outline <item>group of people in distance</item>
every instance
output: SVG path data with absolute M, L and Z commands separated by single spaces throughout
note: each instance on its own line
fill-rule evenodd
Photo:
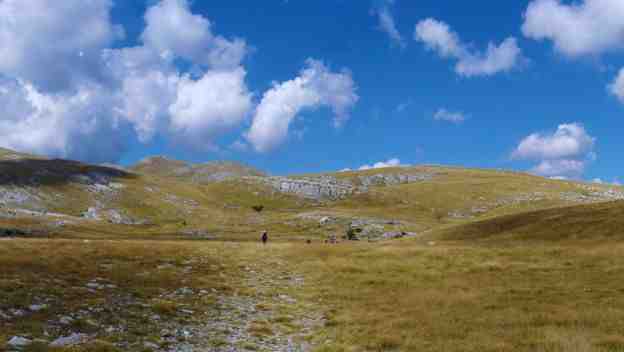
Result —
M 264 230 L 261 234 L 261 238 L 260 238 L 263 245 L 267 244 L 269 238 L 268 235 L 268 231 Z M 326 240 L 325 243 L 330 243 L 334 244 L 338 242 L 335 234 L 332 234 L 329 239 L 330 240 Z M 309 239 L 307 239 L 306 242 L 307 244 L 311 244 L 313 242 Z

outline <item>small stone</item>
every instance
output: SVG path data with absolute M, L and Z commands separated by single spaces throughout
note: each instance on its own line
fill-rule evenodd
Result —
M 16 317 L 22 317 L 26 315 L 26 312 L 24 310 L 20 309 L 11 309 L 11 314 Z
M 159 347 L 158 345 L 152 342 L 147 341 L 145 342 L 144 342 L 143 346 L 146 348 L 154 350 L 158 349 Z
M 24 347 L 29 345 L 32 344 L 32 340 L 23 337 L 17 336 L 13 336 L 8 342 L 8 346 L 15 347 Z
M 33 312 L 38 312 L 43 310 L 47 308 L 47 305 L 40 305 L 37 304 L 29 306 L 29 310 Z
M 60 324 L 65 325 L 69 325 L 74 322 L 74 319 L 72 317 L 66 316 L 64 316 L 59 319 Z
M 85 341 L 87 336 L 84 334 L 74 333 L 68 336 L 60 337 L 53 341 L 50 345 L 52 347 L 62 347 L 73 346 L 81 343 Z

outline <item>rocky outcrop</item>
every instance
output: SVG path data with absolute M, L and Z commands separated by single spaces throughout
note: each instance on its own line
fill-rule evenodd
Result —
M 313 200 L 337 200 L 355 194 L 368 192 L 370 187 L 375 186 L 388 186 L 426 181 L 432 179 L 434 175 L 427 173 L 407 173 L 403 174 L 387 174 L 361 175 L 354 178 L 339 178 L 328 175 L 313 177 L 246 177 L 245 179 L 249 181 L 266 184 L 275 190 L 281 193 L 294 195 L 300 197 Z
M 434 176 L 433 174 L 425 173 L 419 173 L 415 174 L 386 174 L 364 175 L 358 176 L 359 186 L 358 188 L 361 193 L 367 191 L 370 186 L 390 186 L 394 185 L 412 183 L 426 181 L 431 180 Z
M 335 178 L 327 176 L 316 178 L 299 178 L 273 177 L 265 178 L 261 181 L 266 183 L 278 192 L 295 195 L 301 197 L 314 200 L 320 200 L 324 199 L 337 200 L 353 193 L 355 189 L 350 182 L 339 181 Z
M 624 200 L 624 192 L 618 189 L 610 189 L 606 190 L 595 187 L 589 186 L 581 186 L 581 192 L 562 192 L 559 197 L 563 200 L 576 203 L 592 203 L 605 201 Z

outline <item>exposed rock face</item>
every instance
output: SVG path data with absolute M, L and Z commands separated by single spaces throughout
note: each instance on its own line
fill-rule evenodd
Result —
M 599 189 L 588 186 L 586 187 L 581 187 L 584 189 L 580 192 L 563 192 L 560 194 L 560 198 L 567 201 L 571 202 L 580 203 L 592 203 L 604 201 L 620 200 L 624 200 L 624 192 L 619 191 L 614 189 L 606 190 Z
M 416 174 L 387 174 L 365 175 L 359 176 L 354 179 L 340 179 L 333 176 L 326 175 L 315 177 L 302 177 L 298 178 L 280 177 L 247 177 L 246 179 L 266 184 L 281 193 L 290 194 L 304 198 L 314 200 L 336 200 L 341 199 L 353 194 L 368 192 L 370 186 L 388 186 L 418 182 L 429 180 L 434 176 L 432 174 L 418 173 Z
M 401 184 L 412 183 L 430 180 L 433 178 L 434 174 L 422 173 L 417 174 L 380 174 L 372 175 L 358 176 L 358 180 L 360 184 L 359 191 L 363 192 L 367 191 L 369 186 L 388 186 Z
M 355 191 L 352 184 L 348 182 L 341 182 L 332 177 L 326 176 L 316 178 L 308 178 L 294 179 L 282 177 L 272 177 L 264 179 L 271 187 L 279 192 L 283 193 L 296 195 L 304 198 L 316 200 L 327 199 L 336 200 L 351 194 Z

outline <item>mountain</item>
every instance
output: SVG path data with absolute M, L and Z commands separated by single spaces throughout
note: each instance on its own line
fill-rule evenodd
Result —
M 155 156 L 146 158 L 130 168 L 133 172 L 175 178 L 182 181 L 189 181 L 199 183 L 219 182 L 228 179 L 246 176 L 265 176 L 264 172 L 252 168 L 235 162 L 227 161 L 218 161 L 200 164 L 193 164 L 182 161 L 174 160 L 161 156 Z
M 2 150 L 0 156 L 0 216 L 12 219 L 29 218 L 47 227 L 62 226 L 63 230 L 85 226 L 107 226 L 107 231 L 114 231 L 114 225 L 134 226 L 131 230 L 145 234 L 146 227 L 153 233 L 209 232 L 214 235 L 247 238 L 258 231 L 259 226 L 272 227 L 284 235 L 318 237 L 331 232 L 343 233 L 345 226 L 355 223 L 371 238 L 380 238 L 387 232 L 423 232 L 450 225 L 549 208 L 624 199 L 623 189 L 612 186 L 546 179 L 522 173 L 497 170 L 484 170 L 437 166 L 402 167 L 350 172 L 285 176 L 268 176 L 257 170 L 232 162 L 193 164 L 161 157 L 151 157 L 126 170 L 118 167 L 87 164 L 68 160 L 50 159 Z

